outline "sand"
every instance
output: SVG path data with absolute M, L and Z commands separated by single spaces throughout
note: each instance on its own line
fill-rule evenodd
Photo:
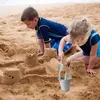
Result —
M 96 73 L 97 72 L 96 76 L 91 77 L 86 73 L 84 63 L 81 61 L 72 63 L 71 66 L 72 77 L 70 91 L 66 92 L 61 91 L 58 79 L 58 67 L 59 63 L 57 59 L 57 55 L 54 49 L 48 49 L 43 57 L 37 57 L 36 53 L 37 53 L 38 48 L 39 48 L 36 41 L 37 41 L 35 33 L 35 31 L 28 29 L 27 28 L 20 20 L 20 14 L 17 13 L 15 14 L 3 17 L 0 18 L 0 100 L 100 100 L 100 77 L 99 79 L 100 73 L 100 68 L 95 69 Z M 100 32 L 100 25 L 99 27 L 100 21 L 100 4 L 75 4 L 71 5 L 63 4 L 64 5 L 50 7 L 47 9 L 38 9 L 40 16 L 44 17 L 51 20 L 59 22 L 68 26 L 70 25 L 71 21 L 75 19 L 79 19 L 83 17 L 87 17 L 96 31 L 98 31 L 99 34 Z M 6 84 L 2 84 L 2 72 L 5 72 L 5 70 L 10 68 L 14 68 L 21 71 L 20 72 L 21 76 L 19 81 L 17 82 L 14 81 L 13 84 L 8 84 L 6 81 Z M 65 55 L 64 63 L 65 65 L 65 59 L 74 52 L 77 52 L 72 50 Z M 12 78 L 8 74 L 11 72 L 9 71 L 7 75 L 9 76 L 8 79 Z M 21 12 L 20 10 L 19 13 Z

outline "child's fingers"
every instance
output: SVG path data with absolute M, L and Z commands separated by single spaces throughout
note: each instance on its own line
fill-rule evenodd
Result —
M 61 64 L 62 62 L 63 56 L 63 52 L 59 52 L 59 60 Z
M 96 72 L 95 71 L 91 69 L 87 69 L 86 72 L 90 74 L 90 77 L 92 74 L 92 76 L 96 74 Z
M 70 71 L 70 67 L 68 66 L 67 65 L 66 72 L 69 72 Z
M 41 52 L 36 55 L 41 56 L 44 54 Z
M 62 63 L 62 56 L 60 56 L 60 63 Z
M 60 61 L 60 57 L 58 55 L 57 57 L 58 61 Z
M 61 56 L 58 56 L 58 59 L 60 63 L 62 63 Z

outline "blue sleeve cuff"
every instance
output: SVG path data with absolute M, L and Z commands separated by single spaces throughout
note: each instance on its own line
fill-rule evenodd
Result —
M 45 44 L 50 43 L 50 40 L 46 40 L 48 41 L 44 41 Z
M 99 34 L 97 34 L 92 38 L 91 43 L 91 45 L 95 45 L 97 42 L 98 44 L 98 42 L 100 39 L 100 38 Z

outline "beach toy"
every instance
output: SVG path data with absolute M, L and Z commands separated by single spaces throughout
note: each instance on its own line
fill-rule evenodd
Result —
M 72 78 L 72 77 L 65 76 L 67 77 L 65 78 L 61 78 L 60 80 L 60 84 L 61 90 L 65 92 L 69 90 L 70 88 L 70 82 Z
M 58 80 L 60 80 L 61 76 L 60 78 L 60 74 L 63 68 L 64 67 L 62 63 L 61 62 L 58 66 Z
M 67 69 L 67 71 L 65 73 L 64 77 L 61 77 L 60 75 L 61 71 L 63 68 L 63 66 L 61 65 L 58 66 L 59 72 L 59 79 L 61 90 L 65 92 L 69 90 L 70 88 L 70 82 L 72 78 L 72 76 L 70 72 L 69 73 L 69 69 Z

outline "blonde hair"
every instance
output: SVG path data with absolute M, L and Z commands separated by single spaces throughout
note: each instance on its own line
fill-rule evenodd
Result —
M 77 20 L 73 22 L 71 26 L 69 31 L 70 35 L 70 37 L 72 41 L 79 36 L 82 35 L 88 37 L 86 36 L 90 36 L 91 30 L 91 26 L 87 19 L 85 18 L 81 20 Z

